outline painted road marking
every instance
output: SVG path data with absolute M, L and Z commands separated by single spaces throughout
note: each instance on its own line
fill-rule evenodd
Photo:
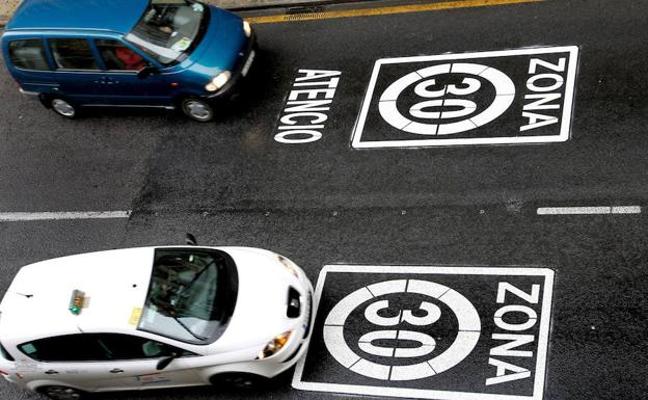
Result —
M 471 8 L 543 2 L 545 0 L 464 0 L 462 1 L 448 1 L 435 3 L 421 4 L 360 9 L 330 11 L 290 14 L 275 15 L 252 17 L 245 18 L 251 23 L 262 24 L 292 22 L 344 18 L 376 16 L 433 11 L 437 11 L 453 9 Z
M 333 102 L 342 72 L 338 71 L 307 69 L 299 69 L 291 91 L 288 96 L 286 105 L 280 117 L 277 132 L 274 137 L 275 141 L 285 144 L 300 144 L 316 142 L 322 138 L 326 122 L 329 118 L 328 113 Z
M 324 267 L 318 280 L 315 299 L 316 317 L 313 334 L 307 355 L 298 362 L 292 384 L 296 389 L 349 394 L 447 400 L 541 400 L 543 395 L 554 275 L 552 270 L 540 268 L 397 266 L 361 266 L 338 265 Z
M 545 207 L 537 209 L 537 215 L 582 215 L 605 214 L 640 214 L 642 211 L 640 206 L 598 206 L 594 207 Z
M 40 221 L 55 220 L 73 220 L 96 219 L 114 219 L 129 218 L 132 212 L 133 211 L 90 211 L 86 212 L 16 212 L 0 213 L 0 222 Z
M 353 365 L 346 367 L 359 374 L 383 380 L 413 380 L 425 378 L 450 369 L 458 364 L 470 354 L 477 344 L 481 327 L 479 316 L 476 309 L 465 297 L 448 287 L 432 282 L 411 279 L 382 282 L 358 289 L 339 302 L 330 312 L 324 324 L 324 342 L 329 352 L 341 364 L 346 366 L 348 360 L 355 360 Z M 359 306 L 375 297 L 376 291 L 382 296 L 389 294 L 404 296 L 415 293 L 434 298 L 448 306 L 459 321 L 459 332 L 452 346 L 441 354 L 417 364 L 405 366 L 395 366 L 383 365 L 363 360 L 346 345 L 339 345 L 345 341 L 342 327 L 348 316 Z M 359 339 L 359 346 L 361 350 L 374 355 L 383 355 L 387 352 L 389 357 L 400 357 L 411 358 L 433 352 L 436 341 L 428 335 L 408 330 L 381 330 L 368 333 Z M 406 310 L 391 318 L 384 318 L 379 315 L 379 310 L 389 309 L 389 300 L 380 300 L 368 306 L 365 316 L 368 321 L 382 328 L 398 326 L 403 323 L 418 326 L 425 326 L 433 324 L 440 318 L 441 312 L 439 307 L 429 302 L 422 302 L 416 313 L 427 312 L 425 317 L 414 317 L 413 311 Z M 410 340 L 420 343 L 419 348 L 390 348 L 375 346 L 371 342 L 380 339 L 404 339 L 405 335 Z
M 579 49 L 575 46 L 554 47 L 381 59 L 376 62 L 365 98 L 352 137 L 352 147 L 358 149 L 500 144 L 567 142 L 570 136 L 573 100 Z

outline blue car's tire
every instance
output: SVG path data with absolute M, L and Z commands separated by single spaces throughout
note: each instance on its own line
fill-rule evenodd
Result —
M 213 106 L 208 102 L 199 98 L 189 97 L 181 100 L 180 104 L 180 108 L 185 115 L 189 118 L 195 121 L 200 122 L 209 122 L 214 119 L 215 113 Z
M 60 97 L 50 97 L 48 100 L 49 107 L 56 113 L 61 116 L 65 118 L 72 119 L 76 118 L 79 114 L 79 110 L 77 105 L 70 101 L 64 98 Z

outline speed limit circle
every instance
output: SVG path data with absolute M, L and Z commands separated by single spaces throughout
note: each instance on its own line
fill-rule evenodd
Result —
M 468 299 L 458 292 L 444 285 L 430 281 L 411 279 L 399 279 L 372 284 L 352 292 L 335 305 L 325 320 L 323 336 L 326 347 L 335 360 L 354 373 L 379 380 L 404 381 L 421 379 L 442 373 L 461 363 L 473 350 L 479 341 L 481 324 L 478 312 Z M 347 326 L 347 321 L 364 318 L 363 325 L 369 327 L 366 332 L 355 332 Z M 450 335 L 454 338 L 451 343 L 442 348 L 438 346 L 436 337 L 446 337 Z M 450 334 L 448 326 L 455 331 Z
M 514 82 L 505 74 L 493 67 L 475 63 L 446 63 L 423 68 L 407 74 L 394 82 L 382 93 L 378 107 L 381 117 L 391 126 L 401 131 L 419 135 L 450 135 L 470 131 L 490 123 L 506 112 L 513 103 L 516 92 Z M 491 92 L 486 101 L 477 101 L 476 94 L 486 91 Z M 417 103 L 403 107 L 403 99 L 415 98 Z

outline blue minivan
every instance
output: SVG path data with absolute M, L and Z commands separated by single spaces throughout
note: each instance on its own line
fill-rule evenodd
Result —
M 19 84 L 23 93 L 38 96 L 44 105 L 64 117 L 75 118 L 82 107 L 156 107 L 179 110 L 195 121 L 206 122 L 213 119 L 217 100 L 227 97 L 240 79 L 247 75 L 256 55 L 254 34 L 249 23 L 231 13 L 213 6 L 190 0 L 24 0 L 7 25 L 1 41 L 4 59 L 11 74 Z

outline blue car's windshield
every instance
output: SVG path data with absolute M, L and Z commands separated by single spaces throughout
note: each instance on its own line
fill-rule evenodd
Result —
M 197 44 L 208 23 L 209 8 L 203 4 L 187 0 L 151 0 L 150 4 L 141 19 L 132 31 L 125 36 L 127 40 L 150 55 L 163 65 L 171 65 L 183 61 Z

